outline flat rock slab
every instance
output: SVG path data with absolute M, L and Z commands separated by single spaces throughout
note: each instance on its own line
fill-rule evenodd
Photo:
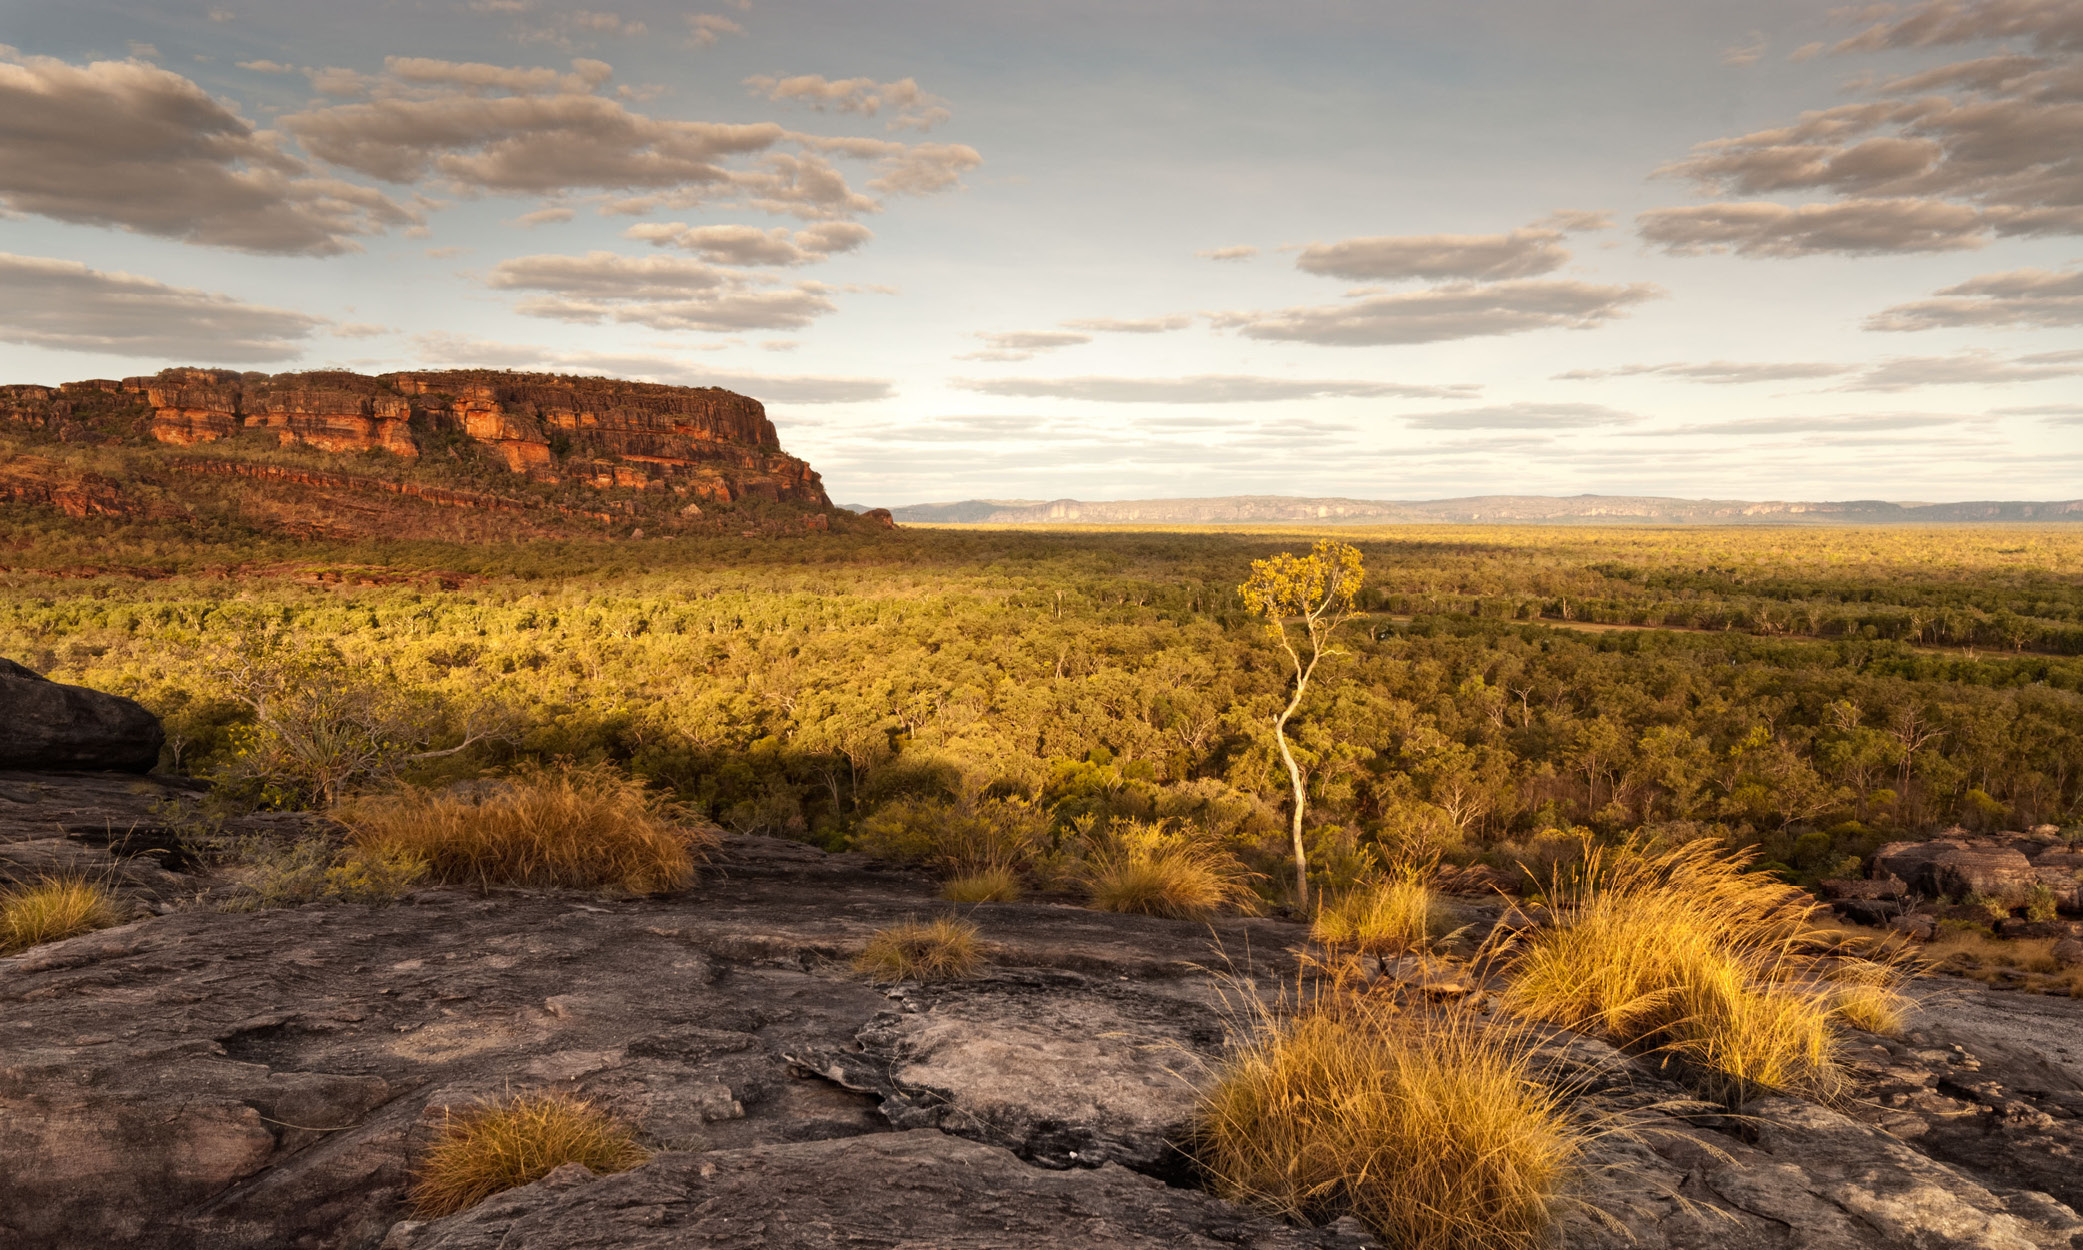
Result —
M 384 1250 L 570 1250 L 575 1247 L 616 1247 L 620 1250 L 768 1250 L 858 1250 L 863 1247 L 969 1250 L 1061 1250 L 1065 1247 L 1107 1247 L 1119 1250 L 1358 1250 L 1375 1244 L 1350 1224 L 1325 1230 L 1296 1229 L 1195 1192 L 1176 1189 L 1113 1164 L 1094 1170 L 1052 1171 L 1031 1167 L 1006 1151 L 926 1129 L 835 1141 L 768 1146 L 698 1155 L 668 1153 L 631 1172 L 596 1179 L 576 1167 L 447 1219 L 394 1231 Z

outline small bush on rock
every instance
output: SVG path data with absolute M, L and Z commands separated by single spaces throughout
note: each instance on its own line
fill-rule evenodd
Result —
M 410 856 L 426 863 L 428 878 L 445 884 L 585 888 L 618 887 L 640 895 L 684 889 L 717 841 L 712 831 L 675 824 L 638 783 L 604 767 L 565 767 L 526 770 L 481 794 L 438 793 L 415 789 L 349 803 L 338 814 L 361 851 L 370 856 Z
M 952 980 L 971 976 L 981 961 L 978 927 L 972 923 L 947 916 L 928 922 L 908 920 L 873 934 L 853 965 L 879 983 Z
M 1115 821 L 1096 839 L 1079 872 L 1091 906 L 1100 910 L 1187 919 L 1204 920 L 1227 908 L 1247 906 L 1254 897 L 1248 886 L 1249 871 L 1228 851 L 1167 822 Z
M 427 873 L 427 862 L 410 852 L 398 849 L 342 848 L 329 839 L 313 837 L 286 844 L 251 843 L 239 849 L 232 873 L 247 889 L 224 904 L 224 910 L 241 911 L 294 906 L 321 901 L 380 905 L 397 901 L 423 881 Z
M 942 890 L 942 897 L 950 901 L 961 903 L 1006 902 L 1018 901 L 1022 893 L 1020 878 L 1013 869 L 1000 865 L 989 865 L 946 881 Z
M 650 1156 L 623 1124 L 588 1103 L 557 1094 L 515 1096 L 449 1116 L 414 1176 L 412 1195 L 417 1215 L 432 1219 L 462 1211 L 498 1193 L 532 1183 L 563 1164 L 577 1163 L 600 1175 L 624 1171 L 644 1163 Z
M 119 921 L 115 898 L 103 884 L 76 877 L 54 877 L 0 891 L 0 955 L 11 955 L 38 945 L 115 925 Z
M 1372 955 L 1399 954 L 1428 947 L 1440 927 L 1441 905 L 1423 875 L 1414 870 L 1401 870 L 1379 879 L 1369 880 L 1323 904 L 1314 922 L 1311 935 L 1326 946 Z
M 1457 1011 L 1423 1018 L 1397 1014 L 1385 1004 L 1351 1000 L 1263 1027 L 1260 1038 L 1229 1061 L 1203 1097 L 1197 1119 L 1197 1154 L 1223 1196 L 1316 1224 L 1353 1214 L 1390 1245 L 1443 1250 L 1532 1250 L 1545 1244 L 1587 1143 L 1564 1113 L 1561 1096 L 1538 1080 L 1524 1036 Z

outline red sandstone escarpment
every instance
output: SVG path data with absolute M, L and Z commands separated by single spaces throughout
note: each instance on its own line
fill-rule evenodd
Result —
M 776 430 L 758 401 L 728 391 L 592 378 L 475 370 L 408 372 L 373 377 L 340 371 L 273 375 L 178 367 L 147 377 L 72 383 L 62 388 L 19 386 L 0 388 L 0 422 L 38 427 L 61 437 L 80 426 L 75 410 L 106 414 L 113 406 L 134 408 L 150 438 L 172 446 L 197 447 L 244 434 L 272 435 L 282 447 L 304 446 L 331 453 L 385 452 L 410 461 L 466 443 L 482 446 L 511 472 L 537 481 L 653 491 L 724 503 L 750 498 L 829 509 L 820 479 L 807 463 L 781 451 Z

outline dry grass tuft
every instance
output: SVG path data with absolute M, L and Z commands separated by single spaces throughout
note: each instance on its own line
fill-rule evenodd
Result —
M 11 955 L 38 945 L 113 926 L 120 921 L 114 896 L 103 884 L 78 877 L 50 877 L 0 891 L 0 955 Z
M 1319 942 L 1334 949 L 1374 955 L 1392 955 L 1427 949 L 1440 928 L 1441 906 L 1428 882 L 1417 872 L 1398 872 L 1380 880 L 1368 881 L 1326 903 L 1319 911 L 1312 928 L 1312 936 Z
M 1334 1009 L 1266 1025 L 1259 1040 L 1232 1058 L 1202 1099 L 1196 1133 L 1199 1157 L 1223 1196 L 1316 1224 L 1352 1213 L 1389 1244 L 1440 1250 L 1527 1250 L 1546 1245 L 1568 1188 L 1583 1162 L 1587 1136 L 1566 1117 L 1560 1094 L 1539 1082 L 1523 1033 L 1482 1024 L 1465 1012 L 1405 1017 L 1382 1005 L 1350 1000 Z
M 944 916 L 929 922 L 908 920 L 874 934 L 854 963 L 856 970 L 870 975 L 877 982 L 956 980 L 972 975 L 982 960 L 978 927 L 970 922 Z
M 1827 968 L 1805 951 L 1814 933 L 1815 902 L 1803 892 L 1767 876 L 1744 872 L 1748 858 L 1701 841 L 1665 851 L 1587 846 L 1581 859 L 1554 871 L 1545 890 L 1553 924 L 1526 936 L 1509 954 L 1506 1006 L 1525 1016 L 1603 1035 L 1629 1049 L 1668 1056 L 1690 1067 L 1703 1093 L 1735 1103 L 1769 1090 L 1832 1098 L 1845 1091 L 1839 1023 L 1880 1020 L 1883 1005 L 1904 1002 L 1895 992 L 1898 971 L 1866 961 L 1857 993 L 1846 993 L 1849 974 Z
M 599 1175 L 625 1171 L 646 1161 L 649 1155 L 623 1124 L 588 1103 L 557 1094 L 515 1096 L 451 1116 L 415 1174 L 412 1192 L 416 1213 L 429 1220 L 464 1210 L 495 1194 L 536 1181 L 563 1164 L 578 1162 Z
M 378 856 L 408 856 L 425 864 L 428 879 L 445 884 L 586 888 L 619 887 L 640 895 L 684 889 L 717 841 L 713 833 L 675 824 L 640 784 L 605 766 L 564 767 L 523 771 L 483 796 L 461 796 L 409 789 L 398 794 L 355 801 L 338 812 L 360 850 Z
M 1254 898 L 1247 884 L 1250 873 L 1231 853 L 1167 822 L 1116 821 L 1101 837 L 1080 873 L 1090 906 L 1101 910 L 1203 921 L 1230 907 L 1247 907 Z
M 949 901 L 960 903 L 1008 902 L 1016 901 L 1021 897 L 1022 888 L 1019 876 L 1012 868 L 1001 865 L 988 865 L 952 878 L 942 886 L 942 897 Z

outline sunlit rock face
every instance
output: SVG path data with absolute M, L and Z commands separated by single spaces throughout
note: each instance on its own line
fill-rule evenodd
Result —
M 441 453 L 461 439 L 484 445 L 512 472 L 538 480 L 612 488 L 657 489 L 722 502 L 749 497 L 829 508 L 819 477 L 804 461 L 782 453 L 774 426 L 758 401 L 729 391 L 614 380 L 480 370 L 397 373 L 374 377 L 334 371 L 274 375 L 182 368 L 123 380 L 120 389 L 150 408 L 150 434 L 158 441 L 183 447 L 211 443 L 245 431 L 271 431 L 283 446 L 306 446 L 331 453 L 386 452 L 406 459 Z

